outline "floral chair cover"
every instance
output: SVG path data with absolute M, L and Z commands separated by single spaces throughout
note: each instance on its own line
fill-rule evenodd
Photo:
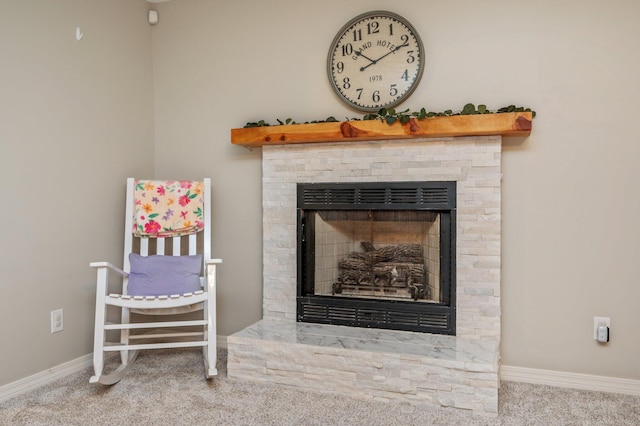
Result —
M 138 237 L 156 238 L 163 237 L 175 237 L 197 233 L 203 229 L 203 183 L 196 181 L 160 181 L 146 180 L 142 181 L 136 180 L 134 187 L 134 209 L 133 234 Z

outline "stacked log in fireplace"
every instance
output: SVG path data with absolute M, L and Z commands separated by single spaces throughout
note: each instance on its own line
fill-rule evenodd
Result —
M 368 296 L 397 299 L 427 299 L 431 298 L 423 252 L 423 246 L 418 244 L 408 244 L 388 245 L 377 248 L 370 242 L 364 240 L 360 244 L 364 252 L 353 252 L 341 260 L 338 265 L 339 272 L 337 282 L 333 283 L 332 290 L 333 295 Z

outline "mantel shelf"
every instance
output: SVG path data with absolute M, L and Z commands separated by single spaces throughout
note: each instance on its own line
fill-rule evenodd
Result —
M 373 120 L 315 123 L 256 127 L 231 129 L 231 143 L 249 148 L 276 145 L 311 143 L 344 142 L 425 138 L 499 135 L 505 137 L 525 137 L 530 135 L 532 127 L 532 112 L 514 112 L 476 115 L 463 115 L 427 118 L 423 120 L 411 119 L 406 125 L 399 122 L 390 125 L 380 120 Z

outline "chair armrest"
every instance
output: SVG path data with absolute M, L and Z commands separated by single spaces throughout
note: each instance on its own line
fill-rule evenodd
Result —
M 128 277 L 128 273 L 108 262 L 91 262 L 89 266 L 95 268 L 99 269 L 102 268 L 106 268 L 119 274 L 124 277 Z
M 221 260 L 223 259 L 207 259 L 206 261 L 205 259 L 205 264 L 216 264 L 224 262 Z

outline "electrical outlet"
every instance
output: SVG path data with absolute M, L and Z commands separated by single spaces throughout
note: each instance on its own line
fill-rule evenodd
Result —
M 63 309 L 61 309 L 57 310 L 51 311 L 51 333 L 55 333 L 61 331 L 63 331 Z
M 593 334 L 593 338 L 594 340 L 598 340 L 598 327 L 603 326 L 610 328 L 610 318 L 606 317 L 594 317 Z

